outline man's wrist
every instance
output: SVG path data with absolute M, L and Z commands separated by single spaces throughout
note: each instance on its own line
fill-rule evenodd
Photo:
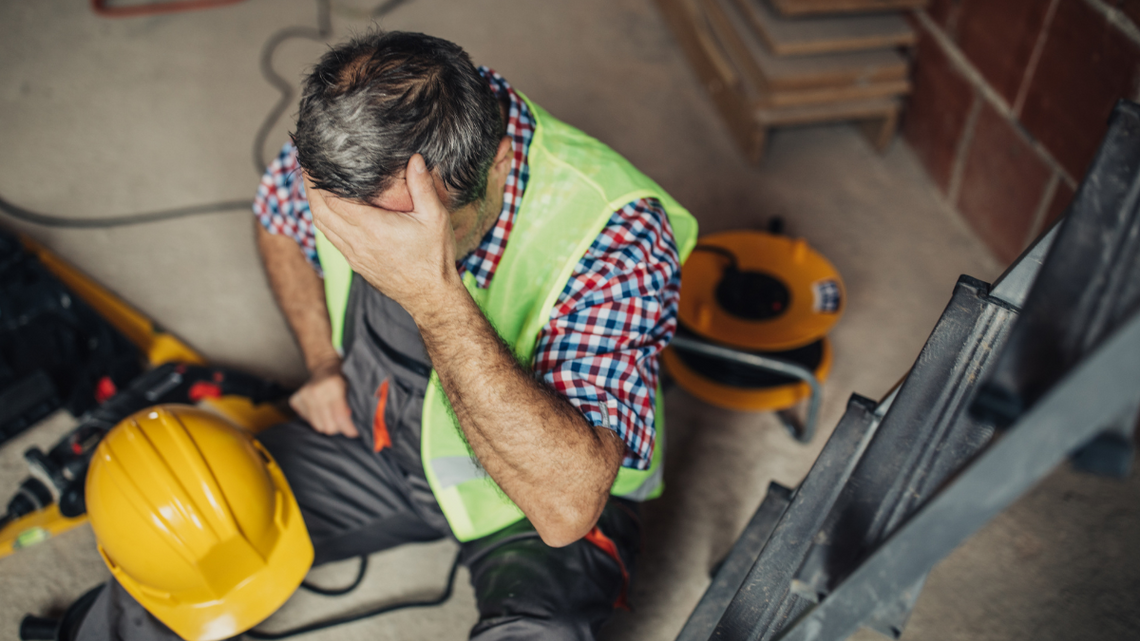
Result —
M 424 290 L 408 298 L 402 305 L 409 313 L 421 331 L 429 331 L 457 319 L 466 306 L 474 304 L 457 272 L 453 278 L 446 278 L 434 288 Z
M 332 353 L 309 361 L 306 365 L 311 380 L 319 380 L 334 375 L 340 375 L 341 371 L 342 359 L 334 350 Z

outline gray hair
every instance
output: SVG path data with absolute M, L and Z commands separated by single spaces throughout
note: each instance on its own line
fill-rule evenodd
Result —
M 376 31 L 355 38 L 328 51 L 305 80 L 296 132 L 292 135 L 300 164 L 316 187 L 346 199 L 368 202 L 386 190 L 416 152 L 422 155 L 429 170 L 437 169 L 450 195 L 449 208 L 455 209 L 485 197 L 488 173 L 505 129 L 499 103 L 490 87 L 460 47 L 448 41 L 418 33 Z

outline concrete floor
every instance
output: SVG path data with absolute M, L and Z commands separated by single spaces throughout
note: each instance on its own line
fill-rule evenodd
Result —
M 1002 269 L 938 195 L 911 152 L 901 141 L 880 157 L 847 125 L 777 132 L 762 168 L 750 167 L 737 152 L 650 0 L 584 0 L 565 2 L 415 0 L 386 17 L 385 28 L 424 31 L 454 40 L 559 117 L 612 144 L 697 214 L 704 232 L 758 226 L 777 213 L 835 263 L 847 282 L 848 311 L 833 333 L 836 361 L 826 392 L 819 437 L 807 447 L 792 442 L 772 416 L 711 409 L 677 389 L 668 394 L 669 443 L 666 496 L 645 507 L 646 538 L 630 612 L 617 613 L 605 631 L 605 639 L 673 639 L 707 585 L 709 568 L 726 553 L 772 479 L 792 487 L 805 475 L 852 392 L 879 397 L 907 371 L 947 300 L 959 273 L 992 280 Z M 253 0 L 227 8 L 155 18 L 104 19 L 74 0 L 8 1 L 0 6 L 0 195 L 28 209 L 73 217 L 98 217 L 251 197 L 258 177 L 250 159 L 250 140 L 277 95 L 258 75 L 261 44 L 283 26 L 315 24 L 313 0 Z M 1112 482 L 1060 470 L 935 568 L 903 639 L 1140 639 L 1140 556 L 1131 544 L 1140 539 L 1140 481 Z M 241 211 L 105 231 L 52 229 L 2 221 L 48 244 L 216 361 L 296 384 L 303 376 L 299 355 L 271 298 L 253 248 L 251 218 Z M 108 575 L 84 527 L 0 561 L 0 636 L 11 639 L 21 615 L 58 610 Z M 339 600 L 298 593 L 266 626 L 282 627 L 392 600 L 432 594 L 441 586 L 455 548 L 443 542 L 375 554 L 364 587 Z M 314 639 L 462 639 L 475 618 L 472 593 L 462 572 L 455 598 L 439 609 L 399 613 L 310 636 Z M 0 450 L 0 495 L 6 496 L 24 474 L 20 453 L 31 444 L 49 445 L 72 421 L 59 414 Z M 275 69 L 293 80 L 324 50 L 322 44 L 292 39 L 278 50 Z M 367 0 L 335 0 L 334 39 L 367 28 Z M 334 584 L 352 579 L 355 561 L 314 570 L 314 580 Z M 290 128 L 286 117 L 276 128 L 266 149 L 271 154 Z

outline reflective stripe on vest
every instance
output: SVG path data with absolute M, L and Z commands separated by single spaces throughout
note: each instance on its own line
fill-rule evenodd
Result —
M 464 276 L 465 287 L 522 363 L 531 365 L 538 336 L 574 269 L 616 210 L 646 196 L 659 199 L 667 212 L 682 262 L 696 244 L 696 221 L 683 207 L 618 154 L 582 132 L 553 118 L 544 110 L 527 100 L 537 122 L 528 157 L 530 176 L 507 247 L 489 287 L 478 289 L 470 272 Z M 522 519 L 524 515 L 471 457 L 470 451 L 434 370 L 426 390 L 422 415 L 421 454 L 427 479 L 457 539 L 467 541 L 485 536 Z M 655 406 L 656 444 L 648 470 L 620 469 L 610 492 L 634 500 L 652 499 L 661 494 L 664 433 L 663 396 L 658 388 Z M 340 348 L 351 273 L 341 254 L 318 231 L 317 248 L 325 275 L 325 288 L 335 343 Z
M 429 462 L 436 477 L 439 488 L 449 488 L 473 480 L 478 480 L 488 475 L 470 455 L 438 457 Z

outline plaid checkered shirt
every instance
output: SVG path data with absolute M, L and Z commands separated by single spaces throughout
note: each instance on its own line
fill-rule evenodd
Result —
M 540 331 L 533 367 L 534 375 L 566 397 L 590 423 L 614 430 L 628 447 L 623 466 L 647 470 L 656 442 L 655 399 L 659 370 L 658 354 L 675 332 L 680 283 L 680 263 L 673 235 L 663 208 L 655 198 L 633 201 L 615 212 L 576 267 L 554 307 L 548 324 Z M 479 288 L 488 286 L 503 255 L 529 176 L 527 156 L 536 123 L 527 105 L 501 76 L 484 66 L 478 69 L 502 102 L 510 102 L 506 135 L 511 139 L 513 156 L 504 191 L 503 207 L 494 227 L 487 232 L 477 249 L 456 264 L 460 272 L 471 271 Z M 289 142 L 269 166 L 259 186 L 253 209 L 261 224 L 270 232 L 294 238 L 313 267 L 320 272 L 313 224 L 294 147 Z

